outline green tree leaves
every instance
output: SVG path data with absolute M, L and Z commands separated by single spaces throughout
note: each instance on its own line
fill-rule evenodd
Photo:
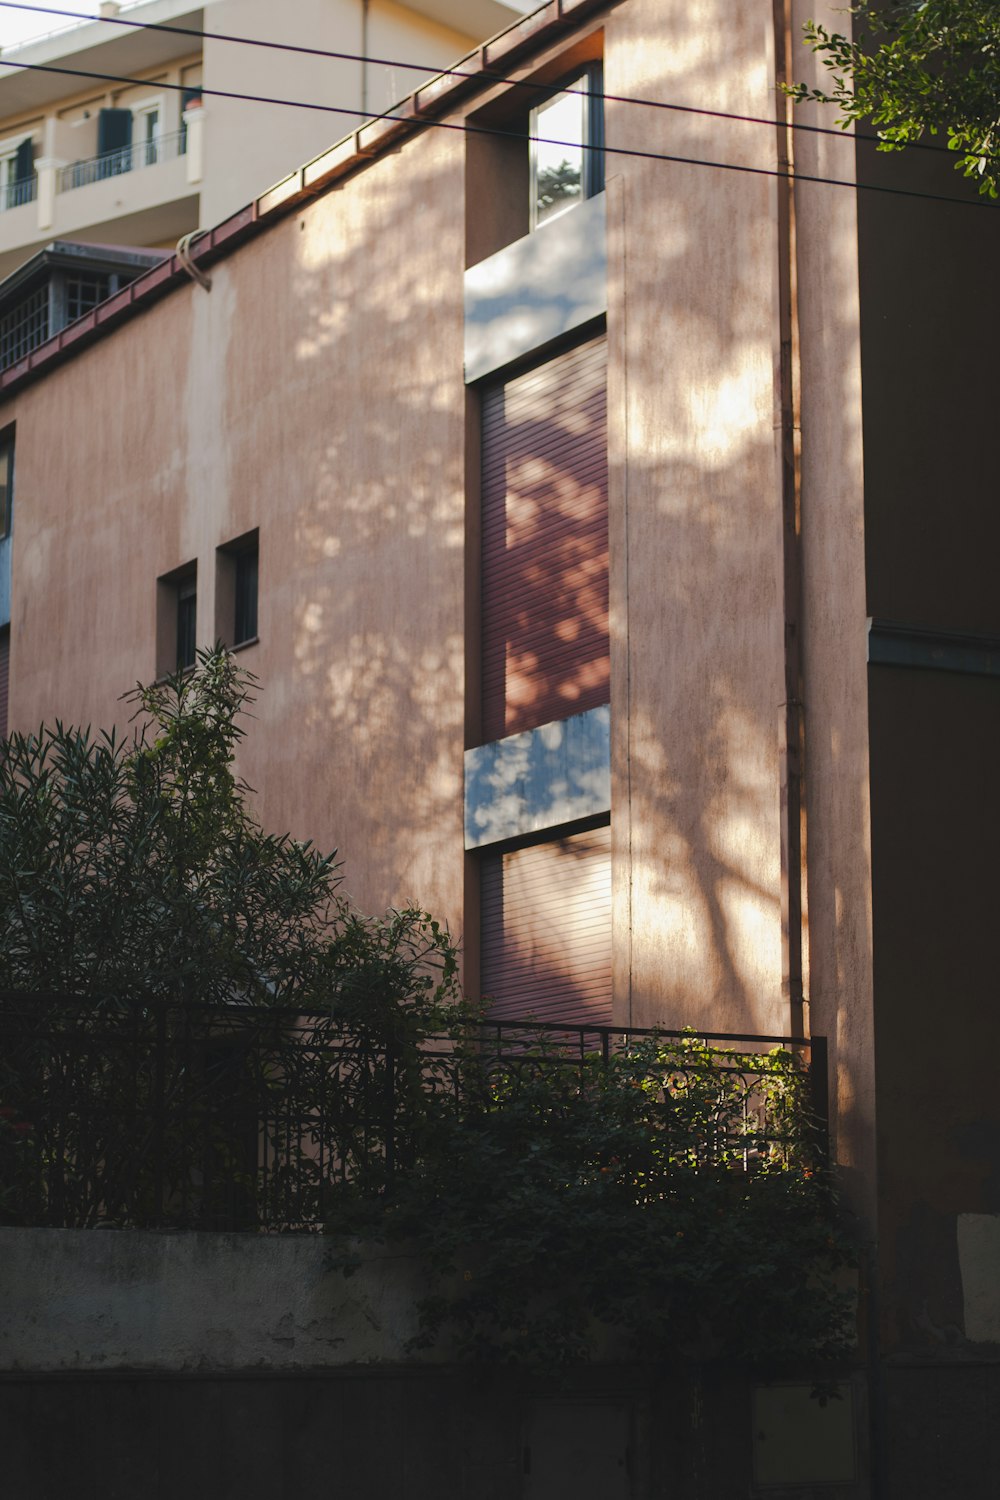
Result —
M 599 1355 L 652 1361 L 727 1358 L 758 1364 L 836 1357 L 848 1349 L 851 1302 L 836 1274 L 852 1257 L 812 1143 L 805 1076 L 788 1052 L 749 1056 L 706 1045 L 696 1038 L 636 1040 L 610 1057 L 561 1058 L 542 1035 L 535 1046 L 513 1042 L 504 1061 L 470 1049 L 456 1108 L 445 1099 L 423 1129 L 420 1157 L 376 1199 L 346 1187 L 330 1220 L 334 1263 L 350 1274 L 379 1243 L 418 1257 L 428 1279 L 417 1349 L 445 1340 L 461 1357 L 553 1368 Z
M 355 913 L 341 892 L 336 857 L 285 835 L 266 834 L 256 822 L 233 763 L 256 682 L 222 650 L 201 652 L 195 669 L 125 695 L 134 710 L 135 733 L 127 738 L 57 725 L 30 735 L 14 735 L 0 747 L 0 920 L 6 937 L 0 955 L 0 990 L 41 990 L 88 997 L 101 1004 L 140 998 L 224 1005 L 237 1001 L 374 1012 L 401 1006 L 425 1024 L 455 993 L 455 954 L 447 935 L 422 912 L 406 912 L 370 919 Z
M 805 38 L 830 74 L 829 88 L 812 88 L 802 83 L 786 91 L 795 99 L 836 104 L 842 125 L 870 118 L 876 126 L 884 150 L 899 150 L 928 136 L 941 136 L 958 156 L 957 167 L 977 183 L 980 193 L 996 199 L 1000 185 L 1000 8 L 991 0 L 896 0 L 892 4 L 863 0 L 850 11 L 855 19 L 853 39 L 813 22 L 806 23 Z

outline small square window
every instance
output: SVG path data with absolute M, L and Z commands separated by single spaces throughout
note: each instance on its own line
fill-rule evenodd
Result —
M 195 665 L 197 644 L 197 564 L 191 563 L 159 578 L 157 582 L 157 612 L 156 675 L 163 678 L 178 670 L 185 670 Z
M 256 529 L 216 550 L 216 638 L 229 647 L 243 646 L 257 640 L 258 631 L 259 533 Z

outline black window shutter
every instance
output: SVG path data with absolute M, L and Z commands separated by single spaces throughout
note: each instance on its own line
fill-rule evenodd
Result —
M 127 148 L 132 142 L 132 112 L 126 109 L 100 109 L 98 116 L 98 136 L 97 140 L 98 156 L 112 151 Z
M 33 142 L 31 137 L 25 137 L 18 146 L 15 157 L 15 164 L 14 181 L 22 182 L 32 177 L 34 169 L 33 162 Z

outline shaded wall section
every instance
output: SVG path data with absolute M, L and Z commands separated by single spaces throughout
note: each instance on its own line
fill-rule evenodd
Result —
M 885 1302 L 883 1335 L 888 1349 L 950 1359 L 967 1353 L 957 1215 L 999 1213 L 996 1166 L 1000 1124 L 991 1060 L 1000 1041 L 996 1003 L 996 833 L 1000 819 L 995 767 L 1000 723 L 1000 684 L 995 676 L 932 669 L 932 652 L 917 648 L 937 631 L 959 633 L 985 672 L 1000 633 L 1000 602 L 995 563 L 1000 545 L 1000 517 L 995 480 L 995 332 L 1000 300 L 995 269 L 999 214 L 959 175 L 947 153 L 880 154 L 858 143 L 858 180 L 895 193 L 861 192 L 858 207 L 864 429 L 865 533 L 867 612 L 907 654 L 924 667 L 870 666 L 875 1057 L 877 1082 L 881 1252 Z M 953 198 L 953 204 L 900 194 L 899 189 Z
M 1000 635 L 1000 600 L 994 563 L 1000 546 L 1000 517 L 995 478 L 995 330 L 1000 312 L 1000 287 L 994 274 L 1000 209 L 977 198 L 974 187 L 957 174 L 949 157 L 925 152 L 886 156 L 859 142 L 858 171 L 860 181 L 956 198 L 954 205 L 876 192 L 861 193 L 858 212 L 865 427 L 865 520 L 869 615 L 911 625 Z
M 1000 739 L 1000 679 L 877 666 L 871 668 L 873 880 L 881 1256 L 885 1286 L 885 1336 L 889 1348 L 952 1355 L 966 1338 L 957 1215 L 1000 1215 L 1000 1115 L 995 1078 L 1000 1029 L 996 1000 L 996 836 L 1000 823 L 1000 791 L 996 775 L 996 747 Z
M 809 1028 L 830 1040 L 831 1130 L 844 1187 L 853 1207 L 873 1226 L 876 1188 L 874 1146 L 875 1098 L 872 1004 L 871 849 L 868 777 L 868 678 L 866 640 L 865 509 L 862 391 L 857 244 L 857 195 L 850 187 L 800 181 L 794 188 L 795 269 L 797 285 L 803 611 L 801 620 L 805 738 L 806 984 Z M 799 130 L 791 141 L 798 173 L 850 183 L 854 173 L 854 139 Z M 840 31 L 846 19 L 835 3 L 818 11 L 812 0 L 799 0 L 792 8 L 789 67 L 794 77 L 821 84 L 822 64 L 801 42 L 802 26 L 811 16 Z M 830 126 L 829 111 L 797 105 L 793 118 L 805 125 Z

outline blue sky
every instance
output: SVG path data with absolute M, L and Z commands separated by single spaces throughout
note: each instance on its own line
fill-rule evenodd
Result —
M 0 47 L 12 46 L 45 33 L 72 24 L 71 18 L 49 14 L 31 6 L 16 9 L 0 8 Z M 71 11 L 82 16 L 92 16 L 97 15 L 99 0 L 52 0 L 59 10 Z

